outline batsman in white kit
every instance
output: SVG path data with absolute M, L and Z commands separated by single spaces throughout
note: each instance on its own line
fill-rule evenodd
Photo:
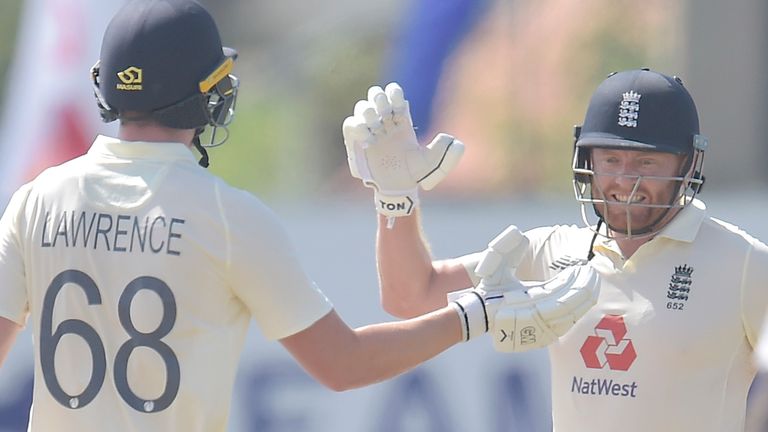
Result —
M 552 419 L 555 432 L 744 431 L 747 394 L 756 372 L 753 356 L 768 303 L 768 247 L 735 226 L 710 216 L 698 194 L 704 182 L 703 158 L 710 142 L 700 132 L 697 108 L 680 78 L 641 68 L 610 74 L 594 91 L 583 124 L 575 129 L 572 170 L 574 191 L 586 226 L 560 225 L 529 229 L 517 248 L 509 252 L 507 264 L 519 280 L 546 280 L 588 263 L 600 273 L 598 302 L 573 326 L 551 322 L 521 326 L 503 312 L 497 314 L 496 344 L 512 341 L 516 347 L 548 345 L 551 368 Z M 487 281 L 488 252 L 440 260 L 431 258 L 421 227 L 418 203 L 419 184 L 425 189 L 419 160 L 413 160 L 414 149 L 420 148 L 410 122 L 390 122 L 387 96 L 403 91 L 393 82 L 386 91 L 374 86 L 345 122 L 344 134 L 351 173 L 373 189 L 380 222 L 376 247 L 383 307 L 403 319 L 443 307 L 456 291 L 470 284 L 482 289 Z M 441 133 L 429 147 L 454 139 Z M 545 306 L 534 317 L 547 317 Z M 517 289 L 505 297 L 523 296 Z
M 226 431 L 234 379 L 249 324 L 253 319 L 267 339 L 279 341 L 310 375 L 332 390 L 340 391 L 376 383 L 405 372 L 454 345 L 496 329 L 496 316 L 519 314 L 543 332 L 550 323 L 561 334 L 596 302 L 599 277 L 591 266 L 575 267 L 567 276 L 525 284 L 536 296 L 525 295 L 523 284 L 514 280 L 503 262 L 524 238 L 515 231 L 496 242 L 484 266 L 489 280 L 506 281 L 455 295 L 450 303 L 413 319 L 349 328 L 301 266 L 286 231 L 271 210 L 253 195 L 234 188 L 209 172 L 207 147 L 223 144 L 234 113 L 239 81 L 232 71 L 237 52 L 222 46 L 218 30 L 210 14 L 193 0 L 131 0 L 113 18 L 104 35 L 99 62 L 92 69 L 93 86 L 103 120 L 120 122 L 118 137 L 97 136 L 87 154 L 47 170 L 15 192 L 0 221 L 0 365 L 23 326 L 31 324 L 34 341 L 34 391 L 29 430 L 34 432 L 117 431 Z M 423 180 L 437 184 L 461 156 L 461 145 L 457 143 L 436 158 L 425 159 Z M 537 321 L 536 309 L 546 307 L 550 318 Z M 500 349 L 511 350 L 512 344 L 501 342 Z

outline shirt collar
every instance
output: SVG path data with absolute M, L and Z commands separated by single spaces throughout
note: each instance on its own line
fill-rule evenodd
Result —
M 693 199 L 691 203 L 683 208 L 661 231 L 657 236 L 669 238 L 678 241 L 693 242 L 707 213 L 705 204 L 701 201 L 697 199 Z
M 98 135 L 88 152 L 89 155 L 110 157 L 122 159 L 143 159 L 177 161 L 191 161 L 196 163 L 196 160 L 191 150 L 185 144 L 174 142 L 158 142 L 126 141 L 111 137 Z

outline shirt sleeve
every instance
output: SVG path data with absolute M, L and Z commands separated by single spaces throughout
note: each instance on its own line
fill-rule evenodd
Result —
M 768 270 L 768 246 L 758 240 L 752 239 L 750 249 L 746 255 L 743 271 L 742 285 L 743 317 L 747 338 L 753 347 L 757 347 L 757 342 L 761 337 L 760 333 L 768 311 Z M 762 335 L 763 339 L 768 335 Z
M 244 193 L 237 205 L 238 211 L 230 215 L 228 221 L 230 236 L 229 270 L 233 292 L 247 307 L 266 338 L 273 340 L 284 338 L 307 328 L 333 309 L 330 302 L 306 273 L 299 260 L 286 230 L 272 211 L 255 198 Z
M 28 196 L 29 186 L 24 186 L 13 195 L 0 221 L 0 315 L 22 326 L 26 324 L 29 313 L 25 273 L 25 267 L 23 257 L 23 243 L 20 234 L 22 230 L 20 224 L 24 211 L 24 206 Z
M 555 229 L 555 227 L 543 227 L 530 230 L 524 233 L 529 240 L 529 246 L 516 270 L 516 276 L 521 280 L 538 280 L 542 279 L 542 275 L 535 271 L 537 251 L 541 249 L 544 243 Z M 474 270 L 483 257 L 485 251 L 481 251 L 456 258 L 464 267 L 474 286 L 477 286 L 480 282 L 480 277 L 475 274 Z
M 520 280 L 529 281 L 536 281 L 545 280 L 550 277 L 541 270 L 542 266 L 546 267 L 546 263 L 541 261 L 542 251 L 552 236 L 561 226 L 546 226 L 532 229 L 525 232 L 526 237 L 529 239 L 529 246 L 527 251 L 520 263 L 516 271 L 516 275 Z

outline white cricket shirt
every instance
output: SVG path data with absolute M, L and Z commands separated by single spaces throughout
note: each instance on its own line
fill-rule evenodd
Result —
M 767 319 L 764 321 L 763 328 L 761 334 L 761 338 L 758 344 L 756 351 L 756 360 L 761 371 L 768 372 L 768 313 L 766 316 Z
M 598 302 L 567 334 L 549 348 L 551 369 L 554 432 L 741 431 L 744 426 L 747 393 L 756 371 L 752 358 L 768 301 L 768 247 L 731 225 L 707 216 L 704 204 L 696 200 L 678 214 L 664 230 L 625 260 L 614 241 L 599 237 L 594 248 L 596 255 L 590 263 L 599 271 L 602 279 Z M 593 231 L 573 226 L 557 226 L 531 230 L 526 234 L 531 240 L 529 251 L 517 271 L 520 280 L 546 280 L 567 266 L 586 262 Z M 472 255 L 462 258 L 475 283 L 480 281 L 471 272 L 479 257 Z
M 331 304 L 302 270 L 288 237 L 275 215 L 254 196 L 232 187 L 199 166 L 190 150 L 182 144 L 130 142 L 99 136 L 87 154 L 45 172 L 15 193 L 0 223 L 0 315 L 23 325 L 31 317 L 35 349 L 35 381 L 30 431 L 226 431 L 234 377 L 250 320 L 254 319 L 267 339 L 280 339 L 305 329 L 332 310 Z

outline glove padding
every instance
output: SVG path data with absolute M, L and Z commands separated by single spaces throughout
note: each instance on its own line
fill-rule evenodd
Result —
M 463 154 L 464 145 L 448 134 L 438 134 L 428 146 L 419 146 L 410 114 L 408 101 L 404 99 L 403 89 L 396 83 L 389 83 L 384 91 L 380 86 L 372 86 L 368 91 L 368 99 L 358 101 L 354 108 L 354 114 L 344 120 L 342 127 L 350 171 L 353 176 L 362 180 L 364 185 L 375 190 L 374 198 L 377 210 L 380 214 L 390 217 L 410 215 L 418 204 L 418 185 L 427 190 L 434 188 L 457 164 Z
M 563 335 L 596 303 L 600 283 L 598 273 L 589 265 L 569 267 L 547 281 L 520 281 L 512 274 L 527 250 L 528 240 L 516 227 L 511 226 L 492 241 L 475 270 L 482 279 L 476 288 L 449 293 L 448 298 L 455 306 L 464 324 L 463 333 L 466 341 L 489 330 L 492 334 L 494 349 L 503 352 L 520 352 L 547 346 Z

